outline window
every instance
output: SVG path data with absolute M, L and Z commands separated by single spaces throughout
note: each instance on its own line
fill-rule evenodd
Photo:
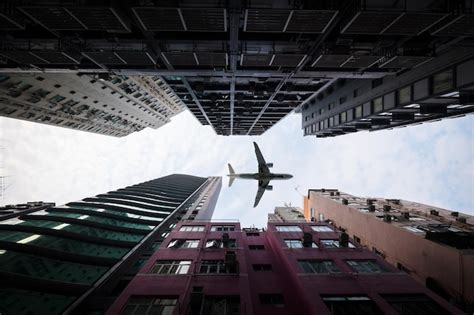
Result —
M 369 298 L 365 296 L 325 296 L 327 297 L 322 297 L 322 299 L 333 315 L 356 314 L 372 315 L 379 314 L 383 314 L 374 302 Z
M 297 226 L 276 226 L 277 231 L 282 232 L 301 232 L 302 230 Z
M 224 241 L 219 239 L 220 240 L 216 239 L 212 240 L 207 240 L 205 247 L 206 248 L 235 248 L 236 246 L 236 240 L 234 239 L 230 239 L 224 243 Z
M 252 267 L 253 265 L 253 270 L 256 271 L 272 271 L 272 266 L 269 264 L 253 264 Z
M 337 240 L 320 240 L 320 243 L 326 248 L 341 248 L 340 242 Z M 348 244 L 348 248 L 354 248 L 355 246 L 349 242 Z
M 434 75 L 432 80 L 433 92 L 435 94 L 442 92 L 443 92 L 452 88 L 454 84 L 453 79 L 453 71 L 454 70 L 450 69 L 448 70 Z
M 397 263 L 397 268 L 402 271 L 409 274 L 411 273 L 410 269 L 409 269 L 400 263 Z
M 427 296 L 423 294 L 407 294 L 403 295 L 391 294 L 384 294 L 380 296 L 382 296 L 394 309 L 397 313 L 405 315 L 421 315 L 436 314 L 438 315 L 451 314 L 432 300 Z
M 167 315 L 172 314 L 177 304 L 177 297 L 167 297 L 163 298 L 161 297 L 131 296 L 121 314 L 124 315 L 146 315 L 150 314 L 157 315 Z
M 279 294 L 259 294 L 259 299 L 261 304 L 266 306 L 270 306 L 274 307 L 281 308 L 285 307 L 285 303 L 284 300 L 283 295 Z
M 189 232 L 203 232 L 204 230 L 204 226 L 197 226 L 189 225 L 185 225 L 180 228 L 180 231 Z
M 377 249 L 376 247 L 372 247 L 372 251 L 376 254 L 382 257 L 383 258 L 385 258 L 385 254 Z
M 355 118 L 361 118 L 362 116 L 362 105 L 358 106 L 355 109 Z
M 316 231 L 317 232 L 335 232 L 330 227 L 326 226 L 311 226 L 312 230 Z
M 265 249 L 264 246 L 265 245 L 249 245 L 249 249 L 252 250 L 263 250 Z
M 407 86 L 407 87 L 402 88 L 397 91 L 398 104 L 402 105 L 410 103 L 412 98 L 412 91 L 411 86 Z
M 201 309 L 197 310 L 192 314 L 207 315 L 240 315 L 240 300 L 238 296 L 205 296 L 204 303 L 202 310 Z
M 355 235 L 353 235 L 353 237 L 354 241 L 358 243 L 359 244 L 361 244 L 361 239 Z
M 245 233 L 247 236 L 260 236 L 260 233 L 256 232 L 249 232 Z
M 224 261 L 222 260 L 203 260 L 200 267 L 199 272 L 200 273 L 214 274 L 219 273 L 228 273 L 225 267 Z
M 174 239 L 168 244 L 168 248 L 198 248 L 199 244 L 199 240 L 190 240 L 178 239 Z
M 340 271 L 336 264 L 331 260 L 299 260 L 298 263 L 301 268 L 306 273 L 335 273 L 340 272 Z
M 383 99 L 384 98 L 381 97 L 377 98 L 372 101 L 373 107 L 373 113 L 378 113 L 382 111 L 383 109 Z
M 226 232 L 233 231 L 235 230 L 235 226 L 231 225 L 224 225 L 220 226 L 213 226 L 211 227 L 211 231 L 221 231 Z
M 156 263 L 150 271 L 149 273 L 160 274 L 187 274 L 190 267 L 192 261 L 186 260 L 160 260 L 156 262 Z
M 341 114 L 340 112 L 340 121 L 341 123 L 345 123 L 346 121 L 346 112 L 342 112 Z
M 383 267 L 378 264 L 375 260 L 346 260 L 347 264 L 354 270 L 357 272 L 362 273 L 378 273 L 386 271 Z
M 166 238 L 169 234 L 169 232 L 163 232 L 161 235 L 162 238 Z
M 412 232 L 417 233 L 424 233 L 424 231 L 413 226 L 403 226 L 403 228 Z
M 285 239 L 287 240 L 284 240 L 287 246 L 287 247 L 292 248 L 303 248 L 303 244 L 301 240 L 289 239 Z

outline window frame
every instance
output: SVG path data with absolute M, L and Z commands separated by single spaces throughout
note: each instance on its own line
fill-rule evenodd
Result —
M 148 273 L 150 274 L 163 275 L 169 275 L 188 274 L 189 270 L 191 269 L 192 261 L 193 260 L 157 260 L 153 266 L 149 271 Z M 166 272 L 162 272 L 166 266 L 170 267 L 164 271 Z M 184 266 L 185 272 L 180 272 L 183 268 Z M 174 272 L 170 272 L 172 271 L 175 266 Z

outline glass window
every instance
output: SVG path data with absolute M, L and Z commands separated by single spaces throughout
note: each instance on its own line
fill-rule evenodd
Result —
M 256 271 L 272 271 L 272 267 L 271 264 L 253 264 L 252 267 L 253 265 L 253 270 Z
M 280 308 L 284 308 L 285 306 L 283 295 L 279 294 L 259 294 L 259 299 L 261 304 L 265 306 L 270 306 Z
M 174 239 L 168 244 L 168 248 L 198 248 L 199 244 L 199 240 L 190 240 L 178 239 Z
M 277 231 L 282 232 L 300 232 L 302 231 L 300 227 L 298 226 L 276 226 Z
M 66 99 L 66 98 L 60 95 L 57 95 L 53 97 L 49 100 L 52 102 L 56 102 L 54 103 L 60 102 Z
M 395 311 L 399 314 L 408 315 L 429 315 L 434 314 L 438 315 L 451 314 L 436 303 L 427 296 L 423 294 L 384 294 L 380 296 L 385 299 L 387 303 L 391 305 Z
M 121 313 L 123 315 L 171 315 L 174 311 L 177 304 L 178 297 L 158 297 L 136 296 L 131 296 L 126 305 Z
M 192 261 L 188 260 L 160 260 L 156 262 L 156 263 L 152 268 L 149 273 L 160 274 L 187 274 L 190 268 L 191 264 Z
M 333 315 L 356 314 L 372 315 L 379 314 L 383 314 L 374 302 L 369 298 L 365 296 L 326 296 L 322 298 L 324 302 Z
M 319 232 L 335 232 L 330 227 L 326 226 L 311 226 L 312 230 Z
M 185 225 L 180 228 L 180 231 L 189 232 L 203 232 L 205 227 L 203 226 Z
M 203 309 L 199 313 L 204 315 L 237 315 L 241 314 L 240 309 L 240 300 L 238 296 L 205 296 L 204 301 Z
M 298 263 L 301 268 L 306 273 L 329 273 L 340 272 L 340 271 L 336 264 L 331 260 L 299 260 Z
M 211 227 L 211 231 L 221 231 L 226 232 L 233 231 L 235 230 L 235 226 L 233 225 L 222 225 L 218 226 L 213 226 Z
M 199 272 L 202 273 L 212 274 L 219 273 L 228 273 L 228 272 L 225 267 L 224 261 L 222 260 L 203 260 L 200 267 Z
M 377 98 L 372 101 L 373 107 L 373 113 L 378 113 L 382 111 L 383 109 L 383 99 L 384 98 L 381 97 Z
M 215 239 L 211 240 L 208 240 L 206 243 L 205 248 L 235 248 L 236 246 L 236 240 L 234 239 L 230 239 L 224 243 L 224 241 L 220 239 Z
M 290 240 L 286 239 L 288 240 L 284 240 L 287 246 L 287 247 L 292 248 L 303 248 L 303 244 L 301 240 Z
M 412 91 L 411 86 L 407 86 L 407 87 L 402 88 L 397 91 L 398 104 L 400 104 L 402 105 L 410 103 L 412 98 Z
M 340 112 L 340 121 L 341 123 L 345 123 L 347 119 L 346 116 L 346 112 L 342 112 L 341 114 Z
M 264 246 L 265 245 L 249 245 L 249 249 L 252 250 L 263 250 L 265 249 Z
M 355 109 L 355 118 L 361 118 L 362 116 L 362 105 L 358 106 Z
M 374 260 L 346 260 L 347 264 L 353 269 L 357 272 L 362 273 L 378 273 L 386 271 L 383 267 L 382 267 Z
M 440 93 L 453 88 L 454 84 L 453 79 L 453 71 L 454 70 L 450 69 L 449 70 L 436 74 L 433 77 L 433 93 L 435 94 Z
M 320 243 L 326 248 L 341 248 L 340 242 L 337 240 L 320 240 Z M 351 243 L 349 242 L 348 244 L 348 248 L 355 248 L 355 246 Z

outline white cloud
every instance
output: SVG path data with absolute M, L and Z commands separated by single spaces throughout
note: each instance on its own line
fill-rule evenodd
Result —
M 473 214 L 474 176 L 474 116 L 386 131 L 363 132 L 332 138 L 320 139 L 302 136 L 300 115 L 291 114 L 261 137 L 218 137 L 210 127 L 201 126 L 189 111 L 172 118 L 172 122 L 157 130 L 148 129 L 123 138 L 115 138 L 0 117 L 0 136 L 6 153 L 5 166 L 9 175 L 5 203 L 16 203 L 34 200 L 54 201 L 60 204 L 105 192 L 173 173 L 182 173 L 203 176 L 226 175 L 229 161 L 238 172 L 255 172 L 257 168 L 252 141 L 258 142 L 267 162 L 274 162 L 274 171 L 294 174 L 293 180 L 272 182 L 273 191 L 267 191 L 256 209 L 252 207 L 258 185 L 255 181 L 237 180 L 229 189 L 227 176 L 223 178 L 223 186 L 214 217 L 225 219 L 239 219 L 243 225 L 265 226 L 268 212 L 285 202 L 302 206 L 302 195 L 310 188 L 333 187 L 358 195 L 367 195 L 408 199 Z

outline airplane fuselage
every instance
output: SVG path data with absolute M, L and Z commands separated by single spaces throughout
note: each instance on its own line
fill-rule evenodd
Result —
M 273 173 L 266 174 L 256 173 L 243 173 L 239 174 L 230 174 L 227 176 L 237 178 L 255 180 L 284 180 L 289 179 L 293 177 L 291 174 Z

